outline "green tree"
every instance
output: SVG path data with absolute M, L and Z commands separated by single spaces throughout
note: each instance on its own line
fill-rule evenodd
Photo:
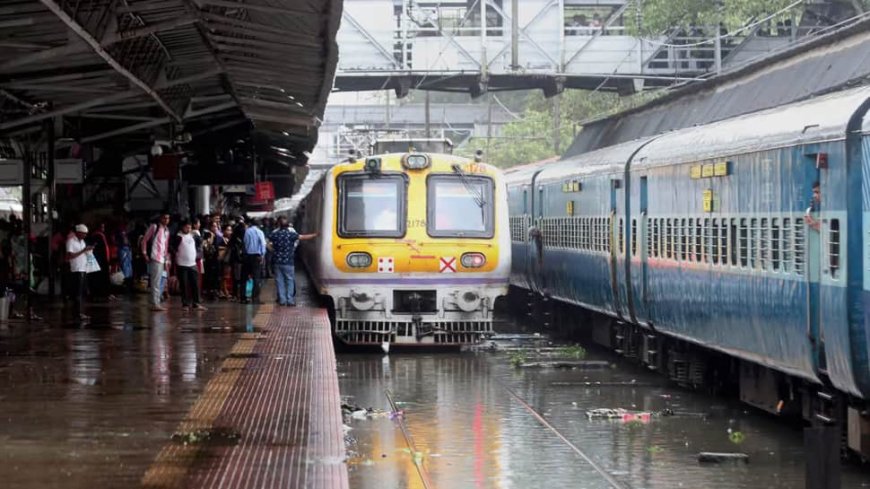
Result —
M 692 26 L 715 26 L 723 23 L 730 30 L 743 26 L 751 20 L 769 16 L 792 4 L 796 0 L 633 0 L 625 16 L 626 24 L 632 32 L 647 35 L 659 34 L 674 28 L 688 28 Z M 862 13 L 870 9 L 870 0 L 827 0 L 832 4 L 836 4 L 854 13 Z M 804 8 L 804 5 L 797 5 L 792 12 L 783 14 L 785 16 L 800 16 Z M 641 11 L 639 17 L 637 10 L 639 4 Z
M 553 99 L 547 99 L 538 91 L 516 92 L 503 100 L 504 94 L 498 95 L 498 99 L 513 109 L 523 110 L 520 118 L 503 126 L 499 135 L 487 141 L 487 138 L 474 138 L 456 151 L 469 157 L 478 149 L 484 149 L 486 161 L 500 167 L 505 168 L 558 156 L 554 143 L 555 129 L 554 111 L 556 106 Z M 560 119 L 559 142 L 560 153 L 565 151 L 571 143 L 575 134 L 581 130 L 584 122 L 595 119 L 636 106 L 654 98 L 663 92 L 643 92 L 634 96 L 624 97 L 611 93 L 576 90 L 568 90 L 559 96 Z

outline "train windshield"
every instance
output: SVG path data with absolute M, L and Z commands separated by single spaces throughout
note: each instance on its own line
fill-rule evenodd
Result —
M 460 175 L 439 175 L 430 177 L 428 183 L 428 234 L 433 237 L 463 237 L 492 238 L 494 226 L 493 217 L 493 181 L 487 177 Z
M 344 237 L 400 237 L 404 235 L 405 211 L 405 180 L 400 176 L 384 176 L 374 179 L 367 175 L 342 175 L 339 180 L 342 198 L 339 216 L 339 234 Z

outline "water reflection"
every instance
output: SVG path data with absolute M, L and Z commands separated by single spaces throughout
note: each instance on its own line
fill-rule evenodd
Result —
M 405 355 L 384 356 L 339 355 L 340 388 L 353 405 L 389 410 L 384 392 L 388 388 L 405 413 L 404 418 L 424 467 L 436 487 L 461 488 L 610 488 L 606 480 L 559 438 L 540 424 L 504 387 L 509 386 L 569 440 L 625 486 L 637 488 L 714 487 L 720 488 L 803 487 L 804 465 L 801 432 L 770 419 L 742 405 L 673 388 L 647 372 L 623 368 L 589 371 L 512 369 L 505 358 L 483 354 Z M 384 418 L 351 421 L 349 466 L 352 488 L 423 488 L 405 439 L 394 422 Z M 678 413 L 672 417 L 653 417 L 648 424 L 586 419 L 586 411 L 602 407 L 658 412 L 667 408 Z M 737 451 L 749 453 L 751 464 L 700 465 L 696 460 L 699 451 Z M 843 487 L 862 487 L 868 476 L 847 467 Z M 728 434 L 740 431 L 745 440 L 736 445 Z M 582 382 L 610 382 L 611 386 L 589 387 Z
M 92 322 L 84 326 L 61 322 L 59 310 L 41 311 L 48 319 L 39 325 L 12 323 L 0 330 L 0 401 L 3 413 L 0 423 L 0 480 L 4 489 L 56 487 L 73 488 L 112 487 L 138 487 L 142 476 L 155 455 L 168 440 L 216 367 L 238 337 L 239 326 L 227 330 L 222 326 L 245 324 L 245 312 L 235 304 L 219 305 L 200 315 L 184 315 L 179 312 L 152 314 L 144 307 L 122 303 L 91 308 Z M 224 334 L 202 334 L 205 330 Z

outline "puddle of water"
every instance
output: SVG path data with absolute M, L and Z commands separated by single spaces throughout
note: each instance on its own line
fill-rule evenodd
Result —
M 340 390 L 352 405 L 390 410 L 384 391 L 388 388 L 404 413 L 404 419 L 419 454 L 411 453 L 396 423 L 388 419 L 347 419 L 351 486 L 356 488 L 423 487 L 413 462 L 416 456 L 422 461 L 436 488 L 518 488 L 541 487 L 545 479 L 548 488 L 579 487 L 596 489 L 609 486 L 602 477 L 509 395 L 506 385 L 547 419 L 556 429 L 627 487 L 670 489 L 680 487 L 753 488 L 763 487 L 784 488 L 803 487 L 804 469 L 802 433 L 739 404 L 703 396 L 661 384 L 663 379 L 647 372 L 624 367 L 598 370 L 514 369 L 505 354 L 466 354 L 420 355 L 339 355 Z M 588 419 L 585 411 L 598 408 L 621 408 L 633 412 L 674 411 L 674 415 L 632 421 Z M 698 464 L 698 452 L 747 452 L 750 464 Z M 844 470 L 843 487 L 862 487 L 868 476 L 848 467 Z M 613 360 L 590 354 L 589 360 Z

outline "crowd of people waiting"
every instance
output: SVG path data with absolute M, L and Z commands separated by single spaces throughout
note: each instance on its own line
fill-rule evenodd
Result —
M 157 311 L 165 310 L 170 293 L 178 293 L 185 309 L 205 310 L 204 300 L 217 300 L 260 303 L 261 278 L 275 275 L 279 305 L 295 306 L 294 252 L 299 241 L 314 238 L 315 234 L 299 235 L 284 218 L 267 218 L 259 222 L 239 216 L 207 215 L 186 219 L 174 218 L 168 213 L 162 213 L 153 222 L 135 221 L 108 226 L 104 223 L 95 224 L 92 229 L 84 224 L 77 224 L 66 232 L 59 231 L 51 241 L 63 272 L 63 297 L 72 303 L 74 315 L 84 321 L 88 317 L 82 314 L 81 305 L 86 299 L 96 302 L 117 300 L 114 293 L 149 292 L 151 309 Z

